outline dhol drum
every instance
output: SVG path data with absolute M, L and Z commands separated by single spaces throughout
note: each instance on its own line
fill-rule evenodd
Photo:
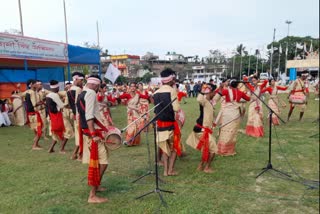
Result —
M 306 102 L 306 96 L 302 94 L 300 95 L 293 95 L 293 94 L 289 96 L 289 102 L 293 104 L 305 104 Z
M 183 110 L 181 109 L 176 113 L 175 118 L 175 119 L 178 123 L 180 128 L 182 128 L 185 122 L 185 114 Z
M 121 132 L 118 128 L 111 126 L 109 126 L 107 127 L 108 131 L 105 136 L 105 144 L 107 148 L 111 150 L 115 150 L 119 148 L 122 144 L 122 141 Z

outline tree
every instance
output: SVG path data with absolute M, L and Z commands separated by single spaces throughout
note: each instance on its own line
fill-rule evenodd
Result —
M 279 53 L 280 55 L 280 70 L 282 73 L 285 69 L 286 54 L 285 54 L 287 45 L 288 43 L 288 53 L 287 60 L 292 60 L 296 57 L 294 56 L 300 56 L 302 59 L 308 53 L 305 53 L 303 49 L 296 49 L 296 44 L 298 44 L 302 45 L 306 44 L 306 48 L 308 52 L 310 49 L 311 42 L 312 42 L 313 50 L 319 50 L 319 39 L 316 39 L 309 36 L 304 37 L 300 37 L 290 36 L 289 37 L 285 37 L 278 41 L 268 44 L 267 48 L 271 50 L 272 46 L 277 48 L 278 50 L 274 51 L 272 60 L 273 62 L 273 66 L 272 67 L 274 72 L 279 65 Z M 267 64 L 270 64 L 271 57 L 271 53 L 269 50 Z M 282 52 L 281 55 L 279 51 L 279 50 L 280 44 L 282 48 Z
M 248 51 L 244 50 L 247 48 L 242 44 L 241 44 L 237 46 L 236 50 L 238 55 L 248 55 Z
M 209 55 L 206 59 L 207 63 L 210 64 L 225 64 L 227 60 L 226 57 L 220 50 L 216 49 L 214 50 L 209 50 Z

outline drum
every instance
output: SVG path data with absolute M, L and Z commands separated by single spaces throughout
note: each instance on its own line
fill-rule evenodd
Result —
M 295 104 L 305 104 L 306 102 L 306 96 L 302 94 L 300 95 L 290 95 L 289 100 L 290 103 Z
M 121 144 L 122 146 L 122 141 L 121 132 L 118 128 L 111 126 L 109 126 L 107 127 L 108 131 L 105 136 L 105 144 L 108 149 L 113 150 L 120 148 Z
M 182 128 L 185 122 L 185 114 L 181 108 L 177 113 L 176 111 L 175 119 L 178 123 L 180 128 Z

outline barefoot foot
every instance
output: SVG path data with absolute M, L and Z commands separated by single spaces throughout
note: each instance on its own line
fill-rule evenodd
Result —
M 108 199 L 106 198 L 102 198 L 97 196 L 93 196 L 88 198 L 88 203 L 103 203 L 108 202 Z
M 107 188 L 103 187 L 101 187 L 99 186 L 96 191 L 98 192 L 102 192 L 107 190 Z

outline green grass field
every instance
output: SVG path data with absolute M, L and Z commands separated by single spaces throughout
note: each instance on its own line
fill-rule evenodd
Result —
M 89 189 L 86 178 L 88 166 L 69 159 L 74 145 L 73 139 L 67 145 L 68 155 L 63 155 L 58 153 L 50 154 L 45 151 L 31 151 L 33 133 L 26 127 L 20 127 L 0 128 L 0 213 L 153 213 L 158 211 L 164 213 L 319 213 L 319 189 L 309 189 L 300 183 L 285 180 L 276 173 L 268 172 L 257 179 L 255 177 L 267 163 L 268 157 L 268 133 L 267 122 L 265 122 L 265 131 L 266 137 L 259 139 L 252 138 L 239 133 L 237 147 L 237 155 L 233 157 L 216 157 L 213 166 L 216 172 L 212 174 L 205 174 L 195 170 L 200 159 L 200 153 L 186 145 L 188 156 L 177 160 L 176 169 L 180 174 L 175 177 L 165 177 L 165 184 L 159 184 L 162 189 L 174 191 L 174 194 L 163 193 L 164 200 L 168 203 L 168 208 L 161 207 L 159 198 L 157 194 L 152 194 L 136 201 L 134 198 L 155 189 L 154 176 L 149 176 L 133 184 L 131 181 L 148 171 L 146 136 L 143 132 L 141 145 L 137 147 L 123 147 L 111 153 L 110 165 L 101 183 L 109 190 L 99 195 L 109 198 L 109 203 L 94 205 L 87 203 Z M 287 163 L 286 157 L 296 172 L 306 179 L 319 180 L 319 124 L 314 122 L 319 116 L 319 102 L 314 100 L 312 95 L 303 121 L 299 124 L 297 108 L 290 122 L 273 129 L 272 163 L 275 168 L 288 173 L 295 179 L 300 180 Z M 195 98 L 187 98 L 187 104 L 181 104 L 182 109 L 186 112 L 187 119 L 182 131 L 183 143 L 191 131 L 199 112 Z M 126 109 L 123 105 L 111 110 L 116 126 L 122 128 L 126 126 Z M 49 146 L 49 141 L 41 140 L 41 144 L 46 150 Z M 153 152 L 153 136 L 150 132 L 148 139 Z M 281 114 L 286 120 L 288 106 Z M 242 122 L 241 129 L 245 128 L 246 119 Z M 268 111 L 264 110 L 266 117 Z

